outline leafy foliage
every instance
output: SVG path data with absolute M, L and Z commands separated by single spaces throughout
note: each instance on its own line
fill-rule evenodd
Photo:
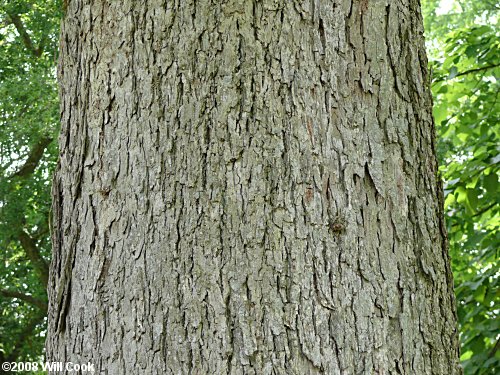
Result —
M 465 374 L 494 374 L 496 369 L 500 368 L 500 267 L 499 200 L 500 149 L 499 136 L 500 42 L 498 24 L 498 6 L 495 1 L 468 1 L 447 2 L 453 6 L 449 13 L 437 14 L 439 1 L 427 1 L 424 8 L 433 80 L 432 88 L 435 101 L 434 114 L 439 136 L 438 152 L 442 165 L 441 170 L 445 183 L 445 202 L 453 270 L 455 278 L 458 316 L 461 327 L 462 357 Z
M 47 300 L 46 287 L 51 246 L 48 221 L 50 204 L 50 176 L 54 168 L 57 151 L 55 139 L 58 125 L 58 103 L 55 73 L 59 20 L 59 3 L 53 0 L 39 1 L 1 0 L 0 5 L 0 99 L 0 168 L 2 177 L 0 181 L 0 244 L 2 259 L 0 263 L 0 351 L 0 361 L 38 360 L 43 351 Z

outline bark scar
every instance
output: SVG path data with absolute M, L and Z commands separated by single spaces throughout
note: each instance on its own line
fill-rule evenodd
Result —
M 369 0 L 361 0 L 360 7 L 360 14 L 361 14 L 365 13 L 368 9 L 369 4 Z

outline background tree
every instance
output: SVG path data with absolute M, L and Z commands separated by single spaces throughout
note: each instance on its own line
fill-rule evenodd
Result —
M 442 193 L 437 168 L 429 78 L 423 42 L 423 26 L 418 2 L 305 2 L 275 1 L 92 2 L 71 0 L 62 25 L 60 74 L 62 120 L 59 167 L 54 180 L 54 245 L 49 292 L 48 359 L 77 362 L 89 360 L 110 373 L 222 373 L 410 373 L 459 374 L 455 308 L 442 209 Z
M 58 104 L 55 77 L 55 64 L 58 39 L 59 5 L 54 1 L 2 1 L 0 7 L 0 175 L 0 242 L 2 257 L 0 264 L 0 361 L 33 360 L 40 359 L 44 343 L 47 302 L 46 289 L 51 248 L 48 221 L 50 202 L 50 176 L 55 166 L 56 144 L 55 140 L 58 127 Z

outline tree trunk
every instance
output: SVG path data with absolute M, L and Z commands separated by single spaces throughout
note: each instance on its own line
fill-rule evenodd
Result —
M 93 362 L 101 374 L 460 374 L 454 300 L 442 206 L 442 195 L 435 154 L 435 138 L 419 1 L 238 0 L 104 1 L 70 0 L 62 27 L 60 68 L 62 121 L 60 166 L 54 181 L 54 251 L 49 289 L 50 301 L 47 351 L 49 361 Z

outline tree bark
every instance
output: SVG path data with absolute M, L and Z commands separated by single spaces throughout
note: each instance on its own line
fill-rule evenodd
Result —
M 70 0 L 62 27 L 60 67 L 62 125 L 60 163 L 54 182 L 54 249 L 49 290 L 50 301 L 47 352 L 49 361 L 93 362 L 102 374 L 460 374 L 454 295 L 435 152 L 435 136 L 419 1 L 233 0 L 214 2 L 206 0 L 144 0 L 106 1 Z

